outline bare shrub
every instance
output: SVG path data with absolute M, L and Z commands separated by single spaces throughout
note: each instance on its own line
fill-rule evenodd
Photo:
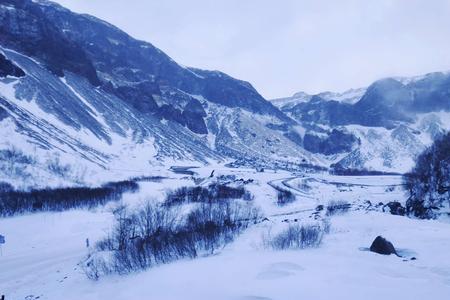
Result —
M 441 213 L 441 209 L 450 206 L 450 132 L 436 139 L 432 145 L 426 149 L 417 157 L 415 165 L 411 171 L 403 176 L 404 188 L 408 194 L 408 199 L 406 203 L 406 215 L 423 219 L 433 219 L 438 217 Z
M 94 260 L 90 260 L 91 266 L 85 265 L 87 277 L 95 279 L 96 270 L 102 269 L 103 275 L 110 273 L 124 274 L 149 268 L 156 265 L 163 264 L 182 258 L 194 258 L 202 254 L 211 254 L 217 249 L 232 241 L 240 233 L 259 217 L 259 213 L 250 203 L 230 202 L 202 203 L 185 215 L 181 215 L 179 210 L 175 207 L 160 206 L 149 201 L 141 208 L 131 213 L 124 209 L 118 211 L 116 215 L 116 221 L 113 231 L 106 239 L 97 243 L 95 248 L 99 252 L 105 251 L 111 253 L 111 258 L 108 262 L 104 260 L 100 263 Z M 97 264 L 101 264 L 101 269 Z
M 81 266 L 82 269 L 86 276 L 90 279 L 96 281 L 100 278 L 101 274 L 104 274 L 109 272 L 108 267 L 106 263 L 106 261 L 103 257 L 95 255 L 89 255 L 87 259 Z
M 35 163 L 35 161 L 32 157 L 25 154 L 19 149 L 13 146 L 7 149 L 0 150 L 0 159 L 6 161 L 13 163 L 26 164 L 31 164 Z
M 1 182 L 0 180 L 0 194 L 6 192 L 10 192 L 14 190 L 14 187 L 10 184 L 6 182 Z
M 8 177 L 17 177 L 23 179 L 28 178 L 31 176 L 27 171 L 27 166 L 35 164 L 36 162 L 34 158 L 25 154 L 19 149 L 13 146 L 9 147 L 9 148 L 0 150 L 0 171 L 8 175 Z
M 327 209 L 326 214 L 328 216 L 332 216 L 337 214 L 341 214 L 347 212 L 348 212 L 351 207 L 351 204 L 345 201 L 341 200 L 337 200 L 337 201 L 334 200 L 329 202 L 326 208 Z
M 0 191 L 0 216 L 10 216 L 38 211 L 60 211 L 77 208 L 93 208 L 105 204 L 110 201 L 116 201 L 121 199 L 123 193 L 128 192 L 136 192 L 139 188 L 138 183 L 131 181 L 121 181 L 104 185 L 100 187 L 78 187 L 56 188 L 35 189 L 28 191 L 8 190 Z
M 296 200 L 296 196 L 289 190 L 285 189 L 281 189 L 277 190 L 277 203 L 279 206 L 283 206 L 293 202 Z
M 322 220 L 322 225 L 323 231 L 325 234 L 329 234 L 331 231 L 331 223 L 329 218 L 326 218 Z
M 47 168 L 50 172 L 63 178 L 67 177 L 70 172 L 71 172 L 71 168 L 70 165 L 66 164 L 62 164 L 59 157 L 57 156 L 56 156 L 51 159 L 47 160 Z
M 311 225 L 311 224 L 304 225 L 296 224 L 289 224 L 288 228 L 278 233 L 274 237 L 269 234 L 263 238 L 263 243 L 265 247 L 271 248 L 275 250 L 298 249 L 310 248 L 317 247 L 321 244 L 324 233 L 324 229 L 318 224 Z
M 206 187 L 201 186 L 189 187 L 182 187 L 168 193 L 165 202 L 166 206 L 178 205 L 188 203 L 206 203 L 217 202 L 230 199 L 241 199 L 249 201 L 253 199 L 253 197 L 243 186 L 234 187 L 223 184 L 214 183 Z

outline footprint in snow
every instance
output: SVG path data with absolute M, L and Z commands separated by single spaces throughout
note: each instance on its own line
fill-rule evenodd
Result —
M 268 265 L 265 269 L 256 276 L 257 279 L 262 280 L 270 280 L 282 278 L 294 275 L 299 271 L 303 271 L 305 269 L 304 268 L 296 264 L 288 262 L 278 262 L 280 263 L 276 263 Z

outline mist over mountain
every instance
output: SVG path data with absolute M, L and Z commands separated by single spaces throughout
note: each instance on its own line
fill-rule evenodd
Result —
M 410 168 L 414 158 L 433 140 L 449 130 L 450 95 L 449 91 L 450 81 L 450 73 L 437 72 L 410 78 L 389 78 L 378 80 L 366 88 L 355 89 L 342 93 L 335 93 L 327 92 L 316 95 L 310 95 L 303 93 L 298 93 L 291 97 L 273 100 L 273 103 L 289 116 L 307 128 L 305 135 L 312 142 L 304 144 L 305 149 L 315 153 L 330 154 L 344 153 L 344 157 L 339 158 L 334 165 L 340 168 L 365 169 L 405 172 Z M 337 131 L 341 136 L 336 139 Z

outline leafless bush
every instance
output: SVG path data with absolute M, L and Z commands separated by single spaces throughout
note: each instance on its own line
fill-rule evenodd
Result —
M 289 190 L 285 189 L 281 189 L 277 190 L 277 203 L 279 206 L 283 206 L 293 202 L 296 200 L 296 196 Z
M 230 242 L 260 216 L 258 212 L 250 203 L 231 202 L 209 203 L 202 203 L 185 215 L 181 215 L 179 210 L 175 207 L 160 206 L 149 201 L 140 209 L 131 213 L 125 209 L 119 211 L 116 215 L 116 223 L 112 232 L 106 239 L 96 244 L 96 251 L 110 252 L 111 258 L 110 262 L 90 260 L 91 266 L 85 266 L 88 277 L 92 278 L 100 268 L 104 274 L 112 273 L 125 274 L 135 271 L 146 269 L 156 265 L 163 264 L 182 258 L 194 258 L 201 254 L 209 254 Z
M 138 184 L 132 181 L 122 181 L 118 182 L 110 183 L 100 187 L 77 187 L 36 189 L 28 191 L 8 190 L 0 191 L 0 216 L 10 216 L 38 211 L 60 211 L 78 208 L 91 208 L 103 205 L 110 201 L 116 201 L 121 199 L 123 193 L 128 192 L 136 192 L 139 188 Z
M 14 187 L 10 184 L 6 182 L 0 182 L 0 195 L 1 193 L 10 192 L 14 190 Z
M 321 244 L 324 233 L 324 229 L 318 224 L 311 225 L 289 224 L 288 228 L 278 233 L 272 237 L 270 234 L 264 237 L 263 243 L 266 247 L 271 248 L 275 250 L 298 249 L 310 248 L 317 247 Z
M 58 156 L 56 156 L 51 159 L 47 160 L 47 168 L 50 172 L 63 178 L 67 177 L 70 172 L 71 172 L 71 168 L 70 165 L 66 164 L 62 164 Z
M 81 266 L 83 271 L 89 279 L 96 281 L 100 278 L 101 274 L 105 274 L 105 273 L 109 272 L 108 267 L 105 260 L 103 257 L 94 255 L 89 255 L 87 259 Z
M 325 234 L 329 234 L 331 231 L 331 223 L 329 218 L 326 218 L 322 220 L 322 227 L 323 231 Z
M 35 161 L 32 157 L 25 154 L 19 149 L 13 146 L 7 149 L 0 150 L 0 159 L 6 161 L 13 163 L 26 164 L 31 164 L 35 163 Z
M 326 214 L 328 216 L 332 216 L 337 214 L 341 214 L 347 212 L 348 212 L 351 207 L 351 204 L 345 201 L 340 200 L 334 201 L 334 200 L 329 202 L 326 208 L 327 209 Z
M 235 199 L 252 200 L 252 196 L 243 186 L 234 187 L 223 184 L 214 183 L 206 187 L 201 186 L 189 187 L 182 187 L 168 193 L 166 199 L 165 204 L 168 206 L 178 205 L 188 203 L 206 203 L 219 202 L 224 200 Z
M 27 171 L 27 166 L 35 164 L 36 162 L 34 158 L 25 154 L 19 149 L 13 146 L 12 147 L 5 149 L 0 150 L 0 171 L 8 175 L 8 177 L 18 177 L 22 179 L 29 178 L 30 174 Z

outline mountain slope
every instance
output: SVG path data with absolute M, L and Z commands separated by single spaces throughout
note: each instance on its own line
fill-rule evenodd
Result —
M 194 164 L 238 160 L 238 164 L 293 167 L 306 164 L 322 164 L 312 154 L 302 148 L 297 131 L 297 123 L 265 99 L 248 83 L 219 72 L 183 67 L 151 44 L 136 40 L 117 28 L 92 16 L 76 14 L 52 2 L 23 0 L 19 1 L 1 0 L 0 8 L 0 130 L 3 135 L 12 137 L 0 143 L 0 151 L 19 152 L 19 158 L 9 158 L 11 167 L 4 165 L 0 168 L 7 179 L 26 185 L 40 184 L 50 181 L 42 178 L 60 178 L 56 184 L 90 181 L 94 177 L 127 176 L 118 170 L 128 169 L 136 174 L 146 173 L 151 166 L 179 163 Z M 59 170 L 68 170 L 64 177 L 54 173 L 53 157 L 58 157 Z M 21 161 L 21 155 L 30 159 Z
M 273 101 L 277 106 L 290 117 L 298 121 L 305 128 L 304 141 L 304 147 L 312 152 L 325 155 L 338 169 L 364 169 L 384 171 L 406 172 L 412 167 L 414 158 L 438 136 L 450 129 L 450 73 L 431 73 L 426 75 L 412 78 L 387 78 L 375 82 L 366 89 L 351 90 L 342 94 L 328 92 L 315 95 L 303 95 L 300 100 L 296 95 L 292 97 Z

